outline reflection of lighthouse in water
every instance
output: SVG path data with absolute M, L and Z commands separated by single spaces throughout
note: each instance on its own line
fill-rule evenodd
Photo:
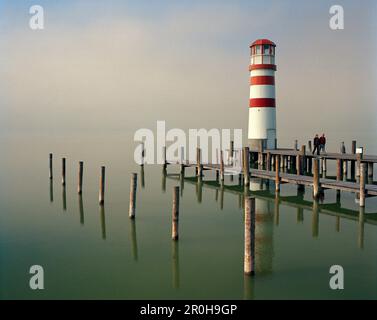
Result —
M 260 275 L 267 274 L 272 272 L 273 254 L 273 221 L 274 203 L 270 201 L 256 198 L 255 201 L 256 222 L 255 227 L 255 274 Z M 252 191 L 261 190 L 261 186 L 259 182 L 250 182 L 250 190 Z

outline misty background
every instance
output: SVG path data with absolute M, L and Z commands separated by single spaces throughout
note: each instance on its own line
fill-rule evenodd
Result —
M 236 128 L 247 129 L 249 89 L 249 44 L 259 38 L 269 38 L 277 44 L 276 61 L 277 134 L 280 145 L 290 146 L 297 137 L 303 144 L 316 133 L 326 132 L 331 146 L 338 148 L 339 141 L 367 141 L 377 134 L 376 87 L 376 54 L 377 6 L 375 1 L 317 1 L 313 2 L 291 1 L 112 1 L 0 1 L 0 133 L 5 136 L 11 133 L 49 135 L 92 133 L 119 133 L 132 141 L 134 131 L 143 127 L 155 130 L 157 120 L 165 120 L 168 128 Z M 329 8 L 335 4 L 343 5 L 345 15 L 345 29 L 334 31 L 329 28 Z M 45 29 L 34 31 L 29 28 L 29 7 L 35 3 L 44 7 Z

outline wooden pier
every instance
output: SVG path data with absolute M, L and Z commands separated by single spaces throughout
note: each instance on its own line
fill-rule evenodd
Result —
M 249 184 L 250 178 L 259 178 L 275 181 L 276 192 L 280 192 L 280 184 L 288 183 L 297 185 L 301 188 L 308 186 L 313 188 L 313 198 L 316 199 L 323 190 L 328 189 L 336 190 L 338 192 L 343 191 L 355 193 L 361 207 L 365 207 L 365 198 L 370 197 L 377 196 L 377 184 L 373 184 L 373 166 L 377 161 L 377 156 L 356 153 L 356 143 L 352 143 L 354 153 L 348 154 L 344 152 L 336 153 L 329 153 L 323 152 L 319 155 L 312 154 L 309 143 L 309 152 L 305 151 L 307 146 L 303 145 L 300 150 L 290 149 L 268 149 L 250 150 L 246 147 L 241 150 L 233 150 L 229 160 L 224 165 L 223 151 L 220 152 L 220 160 L 218 164 L 214 163 L 201 163 L 201 150 L 197 147 L 197 152 L 196 163 L 181 159 L 179 162 L 165 161 L 164 168 L 166 169 L 168 165 L 179 164 L 183 173 L 186 167 L 195 167 L 197 176 L 203 177 L 203 171 L 210 170 L 215 171 L 217 179 L 221 177 L 222 184 L 226 175 L 239 175 L 239 179 L 244 181 L 245 186 Z M 328 159 L 336 162 L 336 174 L 333 178 L 326 176 Z M 237 158 L 237 151 L 239 161 L 241 165 L 235 166 L 232 160 Z M 348 171 L 350 172 L 350 177 L 348 177 Z M 350 170 L 347 169 L 349 164 Z

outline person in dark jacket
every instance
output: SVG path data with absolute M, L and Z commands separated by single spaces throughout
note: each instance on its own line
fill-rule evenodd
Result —
M 318 136 L 318 134 L 316 134 L 313 140 L 314 149 L 313 150 L 312 155 L 313 153 L 313 156 L 316 151 L 318 156 L 320 153 L 320 140 Z
M 320 152 L 325 152 L 325 148 L 326 142 L 325 134 L 323 133 L 321 137 L 319 138 Z

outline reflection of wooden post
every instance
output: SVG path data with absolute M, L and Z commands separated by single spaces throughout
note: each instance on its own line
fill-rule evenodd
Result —
M 177 186 L 175 186 L 173 190 L 173 199 L 172 218 L 172 239 L 174 240 L 178 240 L 178 227 L 179 207 L 179 187 Z
M 165 170 L 167 169 L 167 165 L 166 150 L 166 146 L 163 146 L 163 153 L 162 151 L 163 155 L 163 169 Z
M 359 212 L 359 221 L 358 240 L 358 244 L 361 249 L 364 247 L 364 215 L 365 211 L 364 207 L 360 207 Z
M 106 229 L 105 212 L 104 205 L 101 205 L 100 208 L 100 215 L 101 225 L 102 235 L 102 239 L 106 240 Z
M 129 214 L 129 218 L 133 219 L 135 218 L 136 210 L 136 201 L 137 183 L 137 175 L 136 173 L 132 173 L 131 176 L 130 191 L 130 195 Z
M 314 160 L 313 158 L 314 165 L 313 170 L 314 168 L 313 175 L 313 198 L 316 199 L 318 198 L 320 190 L 319 169 L 319 160 L 315 158 Z
M 138 251 L 137 242 L 136 229 L 136 225 L 135 220 L 131 220 L 130 223 L 131 232 L 130 232 L 132 247 L 132 253 L 134 261 L 137 261 L 138 259 Z
M 53 155 L 51 152 L 49 155 L 49 178 L 52 179 L 53 179 Z
M 275 191 L 278 192 L 280 191 L 280 176 L 279 172 L 280 168 L 280 157 L 279 155 L 275 155 Z
M 243 151 L 244 159 L 244 183 L 245 185 L 249 185 L 250 183 L 250 164 L 249 153 L 249 149 L 248 147 L 244 147 L 244 153 Z
M 80 161 L 79 164 L 78 181 L 78 194 L 82 194 L 82 190 L 83 176 L 83 161 Z
M 175 241 L 173 241 L 172 244 L 172 275 L 173 287 L 174 289 L 178 289 L 180 286 L 179 264 L 179 242 Z
M 336 216 L 336 231 L 339 232 L 340 232 L 340 219 L 341 221 L 340 216 Z
M 62 158 L 62 185 L 65 185 L 66 183 L 66 158 Z
M 54 180 L 50 179 L 50 202 L 53 202 L 53 181 Z
M 275 195 L 275 200 L 274 215 L 275 225 L 279 226 L 279 218 L 280 214 L 279 209 L 279 195 L 277 192 Z
M 255 269 L 255 198 L 245 198 L 245 203 L 244 234 L 244 273 L 248 275 L 254 275 Z
M 317 200 L 314 200 L 313 203 L 312 221 L 312 236 L 314 237 L 318 237 L 319 231 L 319 204 Z
M 365 199 L 366 193 L 365 189 L 366 179 L 366 164 L 364 163 L 360 163 L 360 207 L 365 207 Z
M 66 197 L 66 187 L 67 186 L 63 185 L 62 198 L 63 206 L 63 210 L 65 211 L 67 210 Z
M 102 206 L 104 203 L 105 185 L 105 168 L 103 165 L 101 168 L 100 185 L 99 198 L 99 202 Z
M 80 220 L 80 224 L 83 225 L 84 225 L 84 213 L 83 202 L 82 195 L 80 194 L 78 195 L 79 199 L 79 208 Z

